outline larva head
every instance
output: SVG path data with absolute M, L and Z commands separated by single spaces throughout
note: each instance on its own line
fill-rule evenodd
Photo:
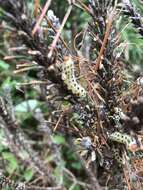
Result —
M 66 56 L 64 57 L 63 68 L 65 68 L 66 70 L 70 69 L 69 70 L 72 68 L 73 68 L 74 63 L 71 57 L 70 56 Z

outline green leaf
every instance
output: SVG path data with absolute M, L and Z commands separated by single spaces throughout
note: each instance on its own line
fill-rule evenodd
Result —
M 17 161 L 13 154 L 9 152 L 3 152 L 2 155 L 4 159 L 8 161 L 8 164 L 6 168 L 9 174 L 12 174 L 17 168 L 18 170 L 18 166 Z
M 77 162 L 73 162 L 75 163 L 71 163 L 72 168 L 79 170 L 81 169 L 81 164 Z
M 0 68 L 4 70 L 8 70 L 9 66 L 10 65 L 5 62 L 6 61 L 0 60 Z
M 1 141 L 0 146 L 0 152 L 2 152 L 5 148 L 5 147 L 9 146 L 6 144 L 9 144 L 5 141 L 4 132 L 3 130 L 0 130 L 0 143 Z
M 1 190 L 13 190 L 11 188 L 7 187 L 6 187 Z
M 24 173 L 24 177 L 27 182 L 31 180 L 33 177 L 34 173 L 32 169 L 27 169 Z
M 60 166 L 57 166 L 54 170 L 54 176 L 56 176 L 56 178 L 59 183 L 59 184 L 63 182 L 63 175 L 60 174 L 62 174 L 62 170 Z
M 55 144 L 65 144 L 65 138 L 62 136 L 58 135 L 54 135 L 53 137 L 52 135 L 52 139 Z
M 23 102 L 15 106 L 15 111 L 18 112 L 28 112 L 29 110 L 32 111 L 38 106 L 38 101 L 36 100 L 26 100 L 28 101 L 23 101 Z
M 11 80 L 11 77 L 7 77 L 3 82 L 2 86 L 0 87 L 3 89 L 4 89 L 9 86 L 11 89 L 15 89 L 17 82 L 16 80 Z
M 73 190 L 81 190 L 80 186 L 78 185 L 76 185 Z

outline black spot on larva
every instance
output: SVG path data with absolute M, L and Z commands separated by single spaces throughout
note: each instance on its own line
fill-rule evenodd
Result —
M 73 83 L 76 81 L 73 79 L 70 81 Z
M 68 65 L 67 67 L 66 65 L 66 69 L 70 69 L 72 67 Z
M 65 74 L 68 75 L 70 73 L 66 71 L 65 70 Z

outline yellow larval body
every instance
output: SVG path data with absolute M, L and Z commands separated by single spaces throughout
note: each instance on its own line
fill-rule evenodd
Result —
M 62 79 L 66 85 L 67 85 L 68 89 L 72 91 L 72 93 L 82 98 L 86 97 L 87 93 L 86 91 L 77 81 L 74 70 L 74 63 L 71 57 L 65 57 L 65 60 L 62 65 Z

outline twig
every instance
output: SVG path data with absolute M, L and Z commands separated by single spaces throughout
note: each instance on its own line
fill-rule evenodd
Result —
M 124 168 L 123 168 L 125 179 L 127 183 L 128 189 L 129 190 L 131 190 L 131 186 L 129 182 L 129 179 Z
M 20 69 L 14 71 L 14 74 L 16 74 L 28 71 L 34 69 L 38 69 L 42 67 L 40 66 L 35 66 L 37 65 L 29 67 L 28 67 Z
M 44 16 L 48 23 L 51 28 L 52 28 L 55 33 L 57 33 L 57 31 L 54 27 L 52 23 L 48 18 L 46 15 Z M 70 53 L 71 50 L 70 49 L 64 40 L 60 35 L 59 38 L 65 47 L 66 48 L 67 48 Z M 42 10 L 41 7 L 40 10 Z
M 63 116 L 63 113 L 62 113 L 59 118 L 53 130 L 55 132 Z
M 66 190 L 66 189 L 60 186 L 54 187 L 47 187 L 33 186 L 26 186 L 26 190 L 34 190 L 32 189 L 37 190 Z
M 39 0 L 34 0 L 34 15 L 37 19 L 38 14 L 39 2 Z
M 74 185 L 78 184 L 83 187 L 88 188 L 86 187 L 90 188 L 92 187 L 88 184 L 80 181 L 76 179 L 77 178 L 73 175 L 74 174 L 67 169 L 68 168 L 64 168 L 64 170 L 71 178 L 72 176 L 72 180 L 70 177 L 70 181 L 71 179 L 74 183 Z
M 51 47 L 50 52 L 48 54 L 48 58 L 50 59 L 53 53 L 54 48 L 55 50 L 56 45 L 61 33 L 66 22 L 70 14 L 72 9 L 72 5 L 70 5 L 65 15 L 62 23 L 53 41 Z
M 99 69 L 102 62 L 102 57 L 105 50 L 105 47 L 107 43 L 109 36 L 113 21 L 114 12 L 113 10 L 108 19 L 108 21 L 106 29 L 105 34 L 102 45 L 100 50 L 99 55 L 96 61 L 95 62 L 95 71 L 97 71 Z
M 39 18 L 35 26 L 32 31 L 32 35 L 34 36 L 34 35 L 38 29 L 40 24 L 42 21 L 50 5 L 52 0 L 48 0 L 45 5 Z

